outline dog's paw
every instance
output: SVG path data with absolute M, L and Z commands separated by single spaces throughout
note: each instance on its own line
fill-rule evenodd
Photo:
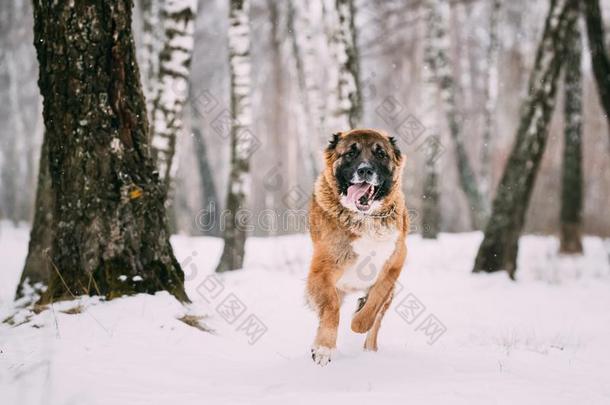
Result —
M 321 366 L 324 366 L 331 362 L 332 349 L 328 347 L 323 346 L 319 346 L 311 349 L 312 360 L 317 364 Z
M 376 341 L 371 340 L 367 335 L 363 348 L 364 351 L 371 352 L 376 352 L 378 351 L 378 347 Z
M 354 316 L 351 323 L 351 329 L 356 333 L 365 333 L 370 330 L 374 322 L 374 317 L 370 316 L 365 312 L 359 310 Z

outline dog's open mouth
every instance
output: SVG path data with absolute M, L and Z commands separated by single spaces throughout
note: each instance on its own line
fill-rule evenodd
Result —
M 373 201 L 376 191 L 377 187 L 371 184 L 366 182 L 361 183 L 353 184 L 348 187 L 347 192 L 347 202 L 353 202 L 358 210 L 364 212 L 369 210 Z

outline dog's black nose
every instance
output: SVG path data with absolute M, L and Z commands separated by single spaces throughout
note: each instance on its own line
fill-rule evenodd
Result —
M 372 167 L 368 166 L 363 166 L 365 167 L 360 167 L 357 169 L 357 173 L 359 177 L 364 178 L 370 178 L 374 173 Z

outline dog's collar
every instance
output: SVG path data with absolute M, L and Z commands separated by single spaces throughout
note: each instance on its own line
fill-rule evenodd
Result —
M 396 204 L 394 201 L 389 209 L 383 211 L 379 213 L 367 214 L 364 215 L 367 217 L 371 217 L 377 219 L 381 219 L 386 218 L 392 216 L 396 213 Z

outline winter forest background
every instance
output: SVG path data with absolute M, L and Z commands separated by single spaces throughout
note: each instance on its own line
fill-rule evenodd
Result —
M 313 182 L 298 137 L 308 137 L 318 154 L 335 127 L 320 133 L 306 113 L 295 53 L 295 42 L 302 61 L 305 41 L 311 41 L 314 62 L 309 71 L 322 113 L 328 98 L 332 59 L 321 22 L 302 29 L 305 20 L 323 22 L 321 3 L 309 2 L 310 11 L 298 2 L 254 1 L 251 6 L 252 64 L 252 132 L 259 144 L 251 157 L 252 190 L 248 205 L 256 213 L 269 209 L 277 213 L 294 208 L 284 200 L 305 207 Z M 420 143 L 437 127 L 443 152 L 438 161 L 442 231 L 454 232 L 471 230 L 464 193 L 460 192 L 451 140 L 445 116 L 441 111 L 430 121 L 423 110 L 423 54 L 425 42 L 424 12 L 420 1 L 389 0 L 380 2 L 356 1 L 355 21 L 363 108 L 361 124 L 393 133 L 408 157 L 405 189 L 416 230 L 420 228 L 424 161 Z M 548 6 L 546 1 L 502 1 L 497 15 L 497 74 L 489 80 L 487 62 L 491 1 L 450 1 L 449 29 L 451 70 L 458 89 L 457 104 L 463 127 L 463 136 L 470 161 L 477 174 L 490 172 L 490 197 L 502 173 L 519 121 L 519 108 L 524 98 Z M 199 1 L 188 95 L 183 116 L 185 126 L 177 141 L 173 211 L 175 232 L 198 235 L 206 228 L 196 221 L 209 202 L 224 207 L 229 170 L 229 138 L 213 122 L 230 107 L 227 39 L 228 27 L 228 1 Z M 32 220 L 40 148 L 44 129 L 39 91 L 36 82 L 38 66 L 33 45 L 31 2 L 15 0 L 1 3 L 2 61 L 0 68 L 0 90 L 5 101 L 0 107 L 1 175 L 0 217 L 16 222 Z M 610 216 L 602 215 L 610 200 L 610 169 L 608 128 L 600 105 L 588 55 L 587 42 L 583 36 L 583 233 L 610 236 Z M 546 147 L 524 228 L 528 232 L 551 234 L 559 232 L 560 194 L 564 120 L 562 110 L 564 94 L 561 83 Z M 495 94 L 490 143 L 484 144 L 486 92 Z M 143 53 L 142 5 L 137 1 L 134 13 L 134 34 L 140 58 Z M 256 226 L 253 233 L 259 236 L 294 232 L 298 226 Z M 395 118 L 384 112 L 385 103 L 395 103 L 402 112 Z M 403 118 L 413 116 L 423 127 L 401 128 Z M 442 109 L 441 100 L 435 99 L 435 108 Z M 488 152 L 490 167 L 483 167 Z
M 132 404 L 409 403 L 499 403 L 610 404 L 610 294 L 610 1 L 606 0 L 48 0 L 4 0 L 0 2 L 0 214 L 0 403 L 5 404 Z M 332 366 L 321 369 L 311 362 L 310 345 L 318 319 L 302 299 L 313 250 L 307 227 L 307 205 L 322 164 L 322 152 L 334 132 L 360 127 L 381 129 L 394 136 L 406 158 L 403 186 L 411 222 L 407 258 L 381 329 L 379 353 L 362 353 L 362 335 L 351 332 L 349 323 L 364 297 L 346 294 Z

